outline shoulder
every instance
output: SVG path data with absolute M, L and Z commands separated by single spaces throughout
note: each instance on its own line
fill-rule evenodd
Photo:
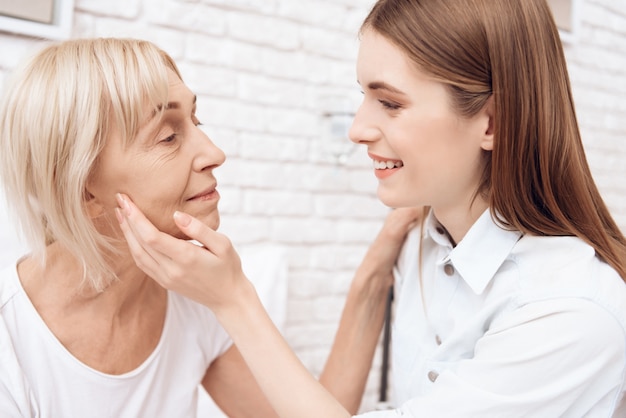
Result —
M 510 258 L 517 266 L 523 286 L 542 290 L 571 288 L 588 290 L 603 285 L 611 286 L 618 292 L 619 296 L 626 296 L 626 285 L 617 272 L 607 264 L 598 258 L 593 248 L 577 237 L 567 237 L 523 236 L 511 251 Z
M 518 268 L 520 293 L 519 300 L 520 304 L 557 299 L 577 299 L 591 305 L 595 305 L 613 317 L 626 329 L 626 283 L 611 266 L 599 259 L 591 246 L 576 237 L 548 237 L 526 236 L 520 240 L 511 253 L 511 258 Z
M 518 263 L 522 267 L 531 273 L 539 271 L 555 272 L 574 263 L 580 266 L 590 266 L 598 261 L 593 248 L 589 245 L 577 237 L 565 236 L 542 236 L 524 235 L 518 242 L 512 250 L 511 255 Z
M 168 290 L 168 320 L 177 325 L 184 324 L 187 329 L 195 329 L 200 328 L 205 331 L 209 328 L 215 328 L 219 323 L 213 312 L 207 307 L 181 295 L 175 292 Z
M 232 346 L 232 340 L 210 309 L 194 301 L 172 291 L 168 291 L 168 310 L 165 328 L 167 333 L 171 338 L 173 342 L 181 347 L 200 347 L 209 362 L 225 353 Z

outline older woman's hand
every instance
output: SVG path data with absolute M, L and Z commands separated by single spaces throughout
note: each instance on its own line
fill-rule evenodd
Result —
M 196 218 L 181 212 L 175 212 L 174 219 L 176 224 L 184 234 L 202 244 L 202 246 L 172 236 L 158 230 L 125 195 L 118 194 L 117 199 L 120 207 L 116 209 L 121 228 L 137 266 L 166 289 L 174 291 L 209 307 L 214 310 L 230 306 L 236 302 L 238 290 L 244 288 L 249 283 L 242 270 L 240 259 L 231 242 L 226 236 L 211 229 Z

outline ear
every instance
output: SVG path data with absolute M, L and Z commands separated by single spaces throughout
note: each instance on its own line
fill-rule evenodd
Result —
M 104 212 L 104 207 L 96 197 L 91 193 L 87 190 L 85 190 L 83 199 L 87 213 L 90 219 L 95 219 L 101 216 Z
M 483 137 L 480 144 L 482 149 L 489 151 L 493 151 L 494 131 L 494 100 L 492 94 L 487 100 L 481 112 L 486 122 L 485 129 L 484 127 Z

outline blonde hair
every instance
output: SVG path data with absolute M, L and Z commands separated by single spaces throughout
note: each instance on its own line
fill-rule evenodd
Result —
M 455 108 L 461 116 L 474 116 L 493 96 L 494 114 L 494 152 L 485 152 L 482 181 L 477 192 L 489 199 L 492 213 L 502 224 L 525 233 L 553 236 L 566 235 L 579 237 L 594 247 L 598 256 L 612 266 L 626 281 L 626 239 L 612 218 L 593 180 L 585 155 L 576 118 L 565 58 L 555 23 L 545 0 L 379 0 L 365 20 L 361 30 L 373 30 L 384 36 L 404 51 L 417 66 L 446 85 Z
M 145 116 L 146 104 L 158 111 L 159 104 L 167 103 L 168 87 L 167 68 L 180 75 L 174 62 L 165 52 L 147 41 L 109 38 L 72 40 L 48 46 L 34 56 L 17 74 L 4 96 L 0 111 L 0 172 L 9 207 L 18 220 L 20 228 L 35 256 L 45 264 L 45 248 L 55 241 L 66 248 L 82 265 L 85 282 L 102 291 L 115 277 L 109 261 L 116 249 L 112 240 L 98 233 L 85 208 L 86 184 L 113 126 L 121 132 L 125 144 L 133 140 Z

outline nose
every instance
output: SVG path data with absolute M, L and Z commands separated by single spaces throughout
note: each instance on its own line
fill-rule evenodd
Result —
M 362 103 L 356 113 L 348 133 L 349 139 L 356 144 L 365 144 L 377 140 L 379 137 L 380 131 L 375 126 L 372 121 L 373 121 L 372 115 L 368 115 L 367 109 L 364 103 Z
M 211 170 L 216 168 L 223 164 L 226 158 L 224 152 L 212 142 L 208 136 L 200 127 L 196 126 L 194 134 L 195 140 L 194 142 L 195 154 L 193 161 L 193 170 L 198 171 Z

